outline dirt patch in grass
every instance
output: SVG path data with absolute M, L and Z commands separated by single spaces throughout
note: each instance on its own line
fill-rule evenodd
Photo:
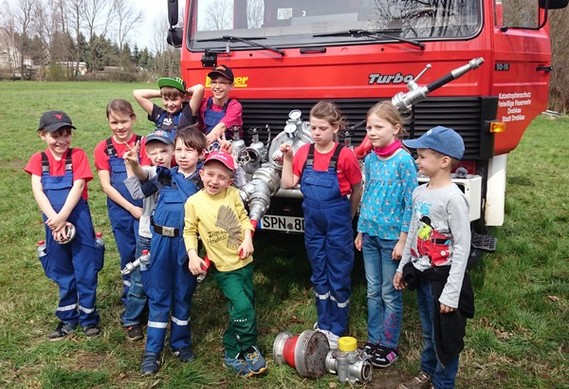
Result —
M 374 368 L 373 373 L 372 379 L 369 384 L 369 387 L 380 389 L 394 389 L 402 382 L 413 377 L 406 377 L 399 371 L 391 368 L 387 369 L 380 369 Z

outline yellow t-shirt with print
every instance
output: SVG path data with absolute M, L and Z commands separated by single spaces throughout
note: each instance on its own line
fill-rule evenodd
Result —
M 253 257 L 249 256 L 243 259 L 239 257 L 238 249 L 243 240 L 243 231 L 248 230 L 254 230 L 240 197 L 239 190 L 233 187 L 229 188 L 215 195 L 209 195 L 203 189 L 188 198 L 185 205 L 185 216 L 184 239 L 186 250 L 197 249 L 198 242 L 197 233 L 200 236 L 209 259 L 213 262 L 218 270 L 224 272 L 235 270 L 243 267 L 252 262 Z

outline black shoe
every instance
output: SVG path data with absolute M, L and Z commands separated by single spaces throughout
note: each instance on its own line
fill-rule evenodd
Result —
M 156 353 L 146 352 L 143 357 L 141 368 L 141 375 L 144 376 L 154 375 L 158 372 L 160 365 L 159 357 Z
M 48 339 L 51 341 L 56 341 L 64 339 L 66 337 L 74 332 L 77 326 L 76 322 L 75 324 L 71 323 L 60 322 L 56 328 L 52 333 L 48 335 Z
M 369 358 L 373 356 L 379 346 L 379 344 L 375 344 L 367 341 L 363 348 L 363 352 L 365 356 Z
M 177 350 L 173 351 L 174 355 L 176 355 L 182 363 L 185 363 L 190 362 L 195 359 L 195 355 L 191 347 L 186 347 L 179 350 Z
M 101 331 L 98 324 L 91 324 L 93 325 L 88 325 L 82 328 L 85 334 L 88 338 L 93 338 L 99 336 L 101 333 Z
M 138 341 L 143 339 L 144 337 L 143 329 L 142 329 L 141 325 L 137 324 L 134 325 L 126 327 L 127 333 L 127 340 L 132 341 Z
M 381 368 L 385 368 L 389 366 L 399 359 L 399 354 L 398 350 L 385 347 L 382 347 L 377 349 L 370 359 L 373 366 Z

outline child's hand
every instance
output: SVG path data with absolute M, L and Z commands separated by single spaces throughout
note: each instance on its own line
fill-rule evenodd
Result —
M 291 159 L 293 155 L 293 150 L 290 144 L 285 143 L 280 145 L 280 150 L 283 154 L 283 157 L 289 159 Z
M 201 266 L 205 267 L 206 263 L 203 259 L 196 254 L 194 253 L 193 255 L 189 254 L 188 268 L 192 275 L 196 276 L 200 274 L 205 273 Z
M 406 286 L 402 278 L 402 273 L 400 272 L 396 272 L 394 277 L 393 282 L 395 289 L 400 290 L 404 289 Z
M 249 256 L 253 254 L 254 250 L 251 240 L 245 239 L 238 249 L 238 254 L 240 259 L 244 259 L 249 257 Z
M 135 166 L 139 165 L 139 158 L 138 160 L 140 145 L 138 140 L 132 147 L 127 143 L 126 145 L 127 149 L 123 156 L 125 163 L 131 166 Z
M 232 143 L 226 139 L 225 133 L 223 133 L 222 136 L 217 138 L 217 142 L 219 143 L 220 147 L 220 151 L 230 154 L 232 154 Z
M 362 247 L 362 241 L 363 241 L 362 237 L 362 233 L 360 232 L 359 231 L 356 237 L 354 242 L 355 248 L 359 251 L 361 251 Z
M 209 146 L 218 140 L 218 136 L 212 131 L 210 133 L 206 135 L 206 145 Z
M 69 238 L 67 230 L 67 225 L 71 225 L 71 223 L 65 222 L 63 228 L 52 230 L 52 234 L 53 238 L 56 242 L 62 243 L 63 242 L 68 243 L 66 242 L 70 239 Z
M 401 260 L 405 244 L 405 241 L 403 241 L 399 240 L 395 246 L 392 252 L 392 260 L 396 261 L 400 261 Z
M 444 314 L 446 313 L 450 313 L 456 311 L 456 308 L 451 307 L 444 304 L 440 303 L 440 313 Z
M 57 214 L 57 215 L 51 218 L 48 218 L 45 223 L 52 231 L 59 231 L 65 228 L 67 221 L 66 219 L 61 216 L 61 215 Z
M 143 209 L 134 205 L 130 207 L 129 212 L 132 216 L 138 220 L 139 220 L 142 215 L 143 211 Z

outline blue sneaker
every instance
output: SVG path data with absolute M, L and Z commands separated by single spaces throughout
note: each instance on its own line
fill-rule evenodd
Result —
M 159 355 L 155 353 L 149 352 L 145 352 L 142 362 L 141 367 L 141 375 L 144 376 L 155 375 L 158 371 L 160 366 Z
M 251 377 L 253 374 L 249 369 L 246 362 L 240 354 L 233 358 L 226 353 L 225 352 L 224 361 L 225 366 L 230 368 L 234 370 L 238 375 L 245 377 Z
M 173 351 L 174 355 L 176 355 L 182 363 L 187 363 L 192 361 L 195 359 L 195 355 L 191 347 L 187 347 Z
M 257 348 L 253 346 L 246 350 L 244 357 L 245 357 L 245 361 L 249 370 L 250 370 L 252 374 L 256 375 L 261 374 L 267 369 L 265 359 Z

